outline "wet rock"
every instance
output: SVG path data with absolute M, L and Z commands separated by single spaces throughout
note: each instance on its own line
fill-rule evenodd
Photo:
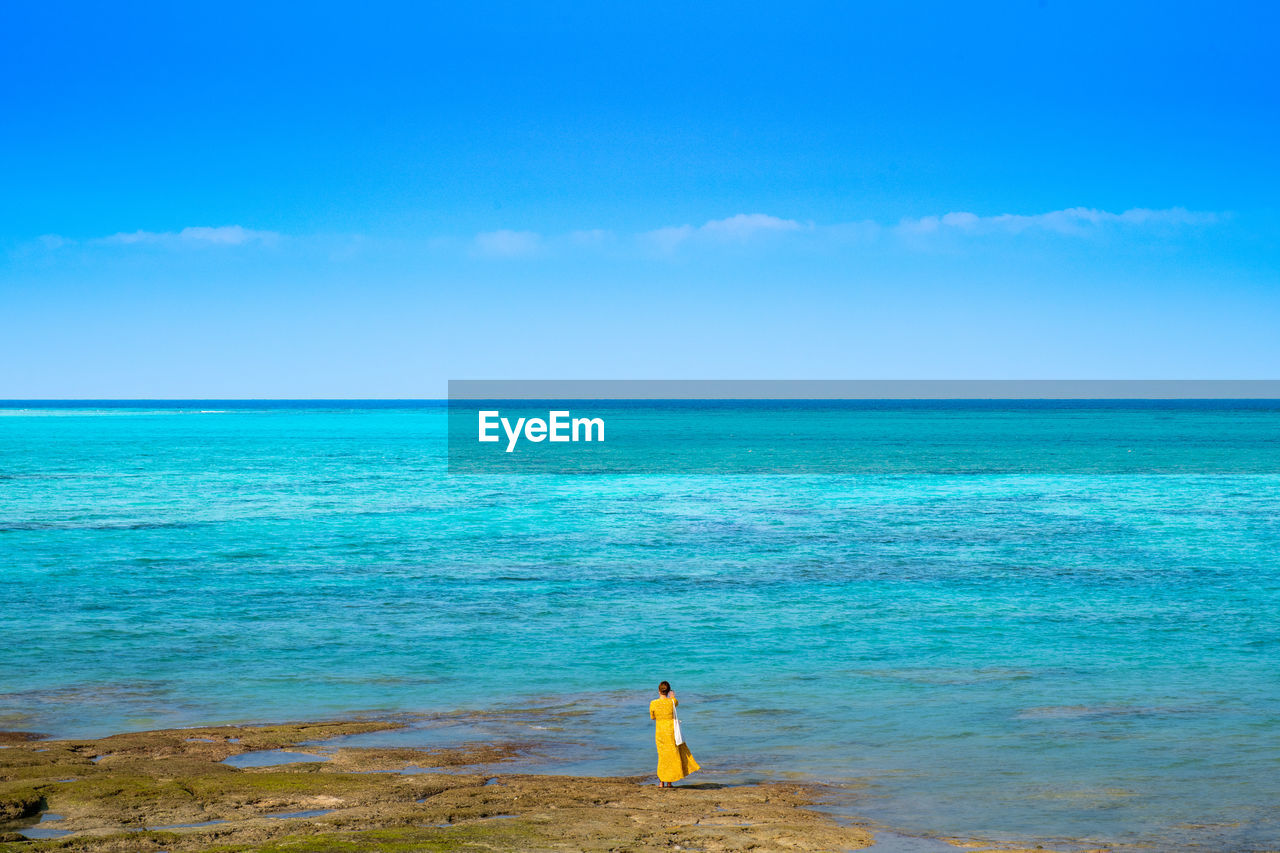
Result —
M 727 787 L 699 784 L 662 790 L 637 778 L 598 778 L 495 773 L 495 766 L 535 748 L 535 744 L 473 743 L 447 749 L 324 749 L 323 739 L 400 725 L 375 720 L 267 726 L 219 727 L 124 734 L 96 740 L 52 741 L 17 744 L 0 751 L 0 802 L 12 817 L 30 816 L 46 807 L 63 816 L 57 825 L 73 834 L 56 840 L 24 841 L 12 850 L 115 851 L 367 850 L 372 851 L 519 850 L 646 851 L 694 849 L 715 853 L 748 849 L 849 850 L 867 846 L 871 837 L 864 829 L 840 825 L 808 807 L 823 796 L 819 789 L 786 782 Z M 221 763 L 230 754 L 304 746 L 330 756 L 331 761 L 238 769 Z
M 44 799 L 38 791 L 30 788 L 20 789 L 0 790 L 0 821 L 11 821 L 35 815 L 44 808 Z
M 48 735 L 34 732 L 22 731 L 0 731 L 0 744 L 21 743 L 45 739 Z

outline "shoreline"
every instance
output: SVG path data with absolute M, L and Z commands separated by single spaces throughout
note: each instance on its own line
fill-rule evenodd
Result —
M 45 739 L 32 732 L 0 732 L 0 850 L 134 851 L 467 850 L 701 851 L 770 850 L 1026 850 L 961 840 L 912 838 L 824 812 L 821 802 L 834 790 L 823 784 L 781 781 L 726 784 L 688 779 L 671 789 L 660 789 L 646 776 L 595 777 L 519 772 L 520 759 L 539 747 L 533 742 L 471 742 L 435 748 L 325 746 L 345 736 L 405 729 L 405 720 L 351 719 L 334 721 L 180 728 L 120 734 L 94 739 Z

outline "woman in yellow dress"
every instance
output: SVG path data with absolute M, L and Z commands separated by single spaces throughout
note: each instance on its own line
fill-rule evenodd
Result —
M 650 716 L 655 722 L 655 740 L 658 756 L 657 773 L 660 787 L 671 787 L 673 783 L 700 769 L 686 744 L 676 744 L 674 734 L 675 709 L 678 703 L 675 695 L 667 681 L 662 681 L 659 686 L 660 697 L 650 702 Z

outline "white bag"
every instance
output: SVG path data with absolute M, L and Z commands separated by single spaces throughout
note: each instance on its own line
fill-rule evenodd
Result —
M 676 709 L 676 702 L 673 698 L 672 702 L 673 720 L 673 731 L 675 744 L 678 746 L 684 744 L 681 728 Z

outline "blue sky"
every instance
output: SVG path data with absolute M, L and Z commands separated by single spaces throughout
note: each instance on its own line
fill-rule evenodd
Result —
M 359 4 L 260 8 L 260 4 L 9 4 L 0 15 L 0 364 L 0 397 L 438 397 L 448 378 L 1275 378 L 1280 375 L 1280 64 L 1273 42 L 1280 16 L 1271 4 L 1096 4 L 1051 0 L 980 5 L 931 3 L 643 4 Z

